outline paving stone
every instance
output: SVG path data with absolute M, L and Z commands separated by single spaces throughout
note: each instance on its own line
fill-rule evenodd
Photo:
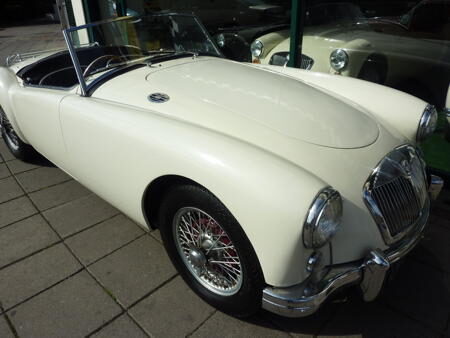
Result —
M 71 178 L 61 170 L 55 167 L 41 167 L 34 170 L 29 171 L 18 174 L 16 177 L 23 188 L 27 193 L 39 190 L 43 188 L 70 180 Z
M 121 338 L 125 337 L 136 338 L 143 338 L 148 337 L 127 315 L 123 315 L 116 319 L 98 332 L 90 337 L 101 338 Z
M 184 282 L 181 277 L 177 277 L 169 283 L 151 295 L 140 302 L 130 310 L 131 314 L 146 331 L 155 337 L 184 337 L 192 332 L 215 311 L 215 310 L 198 297 Z M 223 332 L 217 332 L 221 337 Z
M 61 243 L 45 250 L 5 268 L 0 271 L 0 299 L 5 309 L 9 308 L 47 288 L 79 270 L 81 266 L 70 253 L 65 246 Z
M 444 271 L 450 272 L 450 229 L 439 225 L 434 222 L 429 224 L 424 234 L 422 239 L 416 248 L 411 254 L 411 256 L 420 261 Z
M 345 305 L 320 333 L 318 337 L 344 337 L 385 338 L 406 337 L 411 338 L 428 337 L 426 338 L 440 337 L 440 335 L 417 322 L 387 308 L 382 306 L 378 303 L 364 303 L 361 301 L 353 301 Z
M 68 203 L 43 212 L 44 216 L 61 236 L 65 237 L 82 230 L 90 226 L 105 220 L 119 213 L 119 211 L 106 202 L 95 195 L 91 195 L 72 201 Z
M 39 166 L 34 164 L 25 162 L 17 159 L 15 159 L 8 162 L 8 166 L 10 170 L 13 174 L 16 174 L 34 169 L 39 168 Z
M 407 257 L 401 263 L 396 274 L 387 285 L 383 299 L 390 307 L 408 315 L 417 321 L 426 325 L 439 332 L 443 332 L 446 327 L 450 312 L 450 301 L 449 288 L 450 284 L 448 277 L 445 273 Z
M 7 147 L 3 139 L 0 139 L 0 154 L 5 162 L 15 159 L 14 155 L 12 155 L 12 154 Z
M 217 336 L 219 332 L 221 337 L 249 337 L 247 338 L 256 337 L 260 338 L 267 337 L 291 337 L 286 332 L 276 329 L 269 323 L 260 317 L 255 316 L 249 319 L 241 320 L 229 316 L 221 312 L 216 312 L 213 316 L 206 321 L 191 337 L 212 337 Z
M 123 215 L 118 215 L 106 221 L 105 221 L 66 240 L 67 244 L 82 262 L 87 265 L 100 258 L 106 255 L 130 241 L 145 233 L 137 225 Z
M 1 250 L 0 261 L 0 268 L 15 261 L 31 254 L 58 241 L 58 237 L 54 231 L 50 228 L 41 215 L 36 215 L 31 217 L 0 230 L 0 246 Z
M 176 272 L 168 258 L 162 245 L 149 236 L 144 236 L 137 240 L 104 258 L 89 267 L 90 270 L 113 295 L 123 304 L 127 307 L 138 300 L 175 275 Z
M 21 196 L 25 194 L 24 193 L 20 186 L 17 183 L 13 177 L 9 177 L 0 180 L 0 203 L 2 203 L 7 201 Z
M 27 197 L 20 197 L 20 198 L 0 204 L 0 228 L 1 228 L 12 223 L 23 219 L 37 213 L 37 211 L 31 203 Z
M 280 328 L 287 332 L 294 337 L 304 338 L 314 337 L 326 323 L 330 320 L 342 305 L 342 300 L 336 296 L 334 301 L 326 301 L 317 312 L 307 317 L 301 318 L 289 318 L 280 316 L 267 311 L 262 311 L 261 314 L 262 318 L 274 325 L 275 327 Z
M 5 338 L 14 338 L 14 336 L 4 316 L 0 316 L 0 337 Z
M 91 192 L 79 183 L 74 180 L 72 180 L 35 192 L 31 193 L 29 196 L 39 210 L 45 210 L 74 200 L 91 194 Z
M 85 270 L 51 288 L 19 306 L 8 313 L 20 337 L 82 337 L 91 332 L 116 316 L 120 313 L 121 309 L 89 275 Z
M 5 165 L 7 164 L 1 163 L 0 164 L 0 179 L 2 179 L 10 176 L 10 173 L 7 166 Z
M 151 230 L 150 235 L 156 239 L 161 243 L 162 243 L 162 238 L 159 230 L 157 229 L 152 231 Z

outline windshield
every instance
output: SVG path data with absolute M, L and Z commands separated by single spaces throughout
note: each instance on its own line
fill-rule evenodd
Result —
M 111 21 L 95 23 L 68 29 L 64 33 L 74 62 L 80 76 L 78 76 L 82 86 L 86 87 L 100 77 L 105 77 L 109 72 L 138 64 L 150 64 L 169 58 L 191 57 L 200 55 L 221 56 L 219 51 L 204 28 L 195 16 L 186 14 L 157 14 L 140 17 L 129 17 L 119 18 Z
M 359 7 L 351 3 L 326 3 L 322 4 L 316 5 L 308 9 L 306 15 L 306 21 L 305 26 L 314 26 L 327 25 L 339 23 L 355 23 L 364 18 L 364 16 Z

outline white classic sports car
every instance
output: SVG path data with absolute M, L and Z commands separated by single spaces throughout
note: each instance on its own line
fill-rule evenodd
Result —
M 440 107 L 444 107 L 446 93 L 450 76 L 450 43 L 446 41 L 428 40 L 381 33 L 366 20 L 358 7 L 350 3 L 324 3 L 312 7 L 308 10 L 304 31 L 302 47 L 302 68 L 309 70 L 358 78 L 395 88 L 417 96 Z M 288 29 L 284 29 L 266 34 L 257 38 L 251 45 L 251 50 L 253 62 L 281 66 L 287 64 L 290 47 L 290 33 Z
M 157 14 L 145 17 L 124 18 L 64 30 L 68 50 L 14 57 L 8 68 L 0 68 L 0 96 L 2 133 L 11 153 L 25 160 L 38 151 L 87 187 L 118 208 L 145 228 L 159 228 L 168 253 L 183 278 L 198 295 L 217 308 L 237 316 L 250 315 L 261 307 L 284 316 L 305 316 L 314 312 L 335 290 L 357 284 L 368 302 L 379 294 L 388 269 L 416 245 L 427 222 L 430 202 L 429 193 L 438 194 L 443 180 L 428 176 L 417 144 L 434 130 L 436 123 L 436 110 L 425 102 L 401 92 L 360 80 L 287 68 L 238 63 L 224 59 L 207 33 L 194 16 L 177 14 Z

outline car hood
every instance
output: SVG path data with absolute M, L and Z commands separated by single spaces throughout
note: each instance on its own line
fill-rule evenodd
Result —
M 200 58 L 193 60 L 175 60 L 135 70 L 111 80 L 102 86 L 95 92 L 94 96 L 123 103 L 136 105 L 181 120 L 239 138 L 244 138 L 241 127 L 246 125 L 245 132 L 252 135 L 252 141 L 274 131 L 282 136 L 321 146 L 335 148 L 360 148 L 370 145 L 377 140 L 379 132 L 378 124 L 370 115 L 354 104 L 336 96 L 332 96 L 297 79 L 244 64 L 216 58 Z M 163 103 L 151 102 L 147 97 L 153 93 L 166 94 L 170 100 Z

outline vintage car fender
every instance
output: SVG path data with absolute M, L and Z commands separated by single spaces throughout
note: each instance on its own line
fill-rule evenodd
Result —
M 10 89 L 13 87 L 19 87 L 19 83 L 17 78 L 13 72 L 9 69 L 4 67 L 0 67 L 0 106 L 5 113 L 17 134 L 25 143 L 29 143 L 28 142 L 25 136 L 22 132 L 19 126 L 15 117 L 14 110 L 14 106 L 10 94 Z
M 266 282 L 271 285 L 287 286 L 302 282 L 306 277 L 306 271 L 301 267 L 312 251 L 305 249 L 302 242 L 302 227 L 308 209 L 317 193 L 328 184 L 310 173 L 272 154 L 240 141 L 214 132 L 161 116 L 157 113 L 120 104 L 68 95 L 63 101 L 61 119 L 67 150 L 73 161 L 59 164 L 78 180 L 142 225 L 148 227 L 142 207 L 147 187 L 157 180 L 170 175 L 189 179 L 205 187 L 219 198 L 236 218 L 249 238 L 259 258 Z M 111 159 L 106 163 L 101 162 L 99 151 Z M 92 138 L 79 138 L 79 134 L 92 136 Z M 217 149 L 222 149 L 220 157 L 217 156 Z M 283 231 L 278 230 L 283 225 Z
M 275 66 L 259 66 L 255 65 L 255 67 L 263 67 L 272 71 L 279 72 L 294 77 L 303 81 L 310 85 L 325 91 L 332 96 L 338 95 L 340 98 L 357 105 L 360 110 L 366 111 L 376 116 L 383 124 L 387 128 L 394 134 L 399 133 L 409 140 L 412 144 L 416 144 L 416 137 L 418 126 L 418 122 L 427 104 L 425 101 L 400 91 L 366 81 L 341 76 L 305 71 L 287 67 L 284 68 Z M 374 100 L 373 97 L 382 97 L 384 100 Z

